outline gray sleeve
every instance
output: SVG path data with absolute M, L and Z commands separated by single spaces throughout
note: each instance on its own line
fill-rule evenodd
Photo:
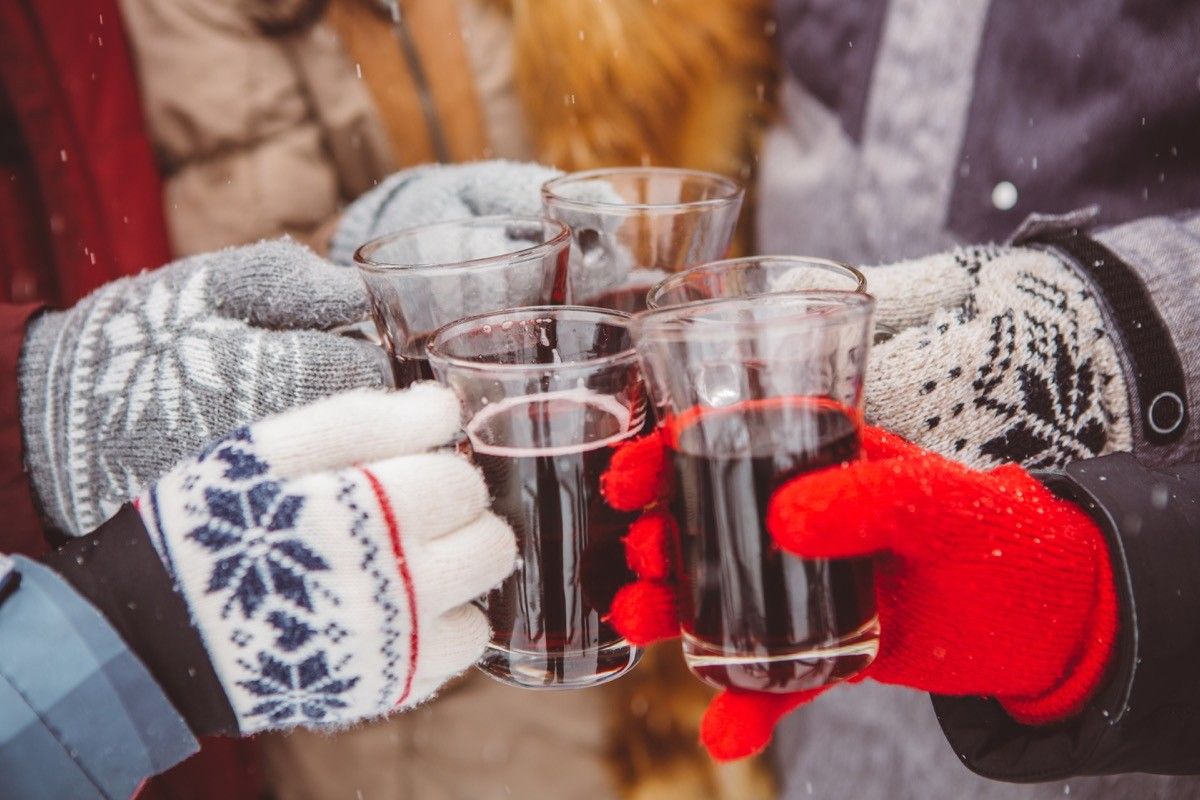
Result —
M 144 779 L 165 770 L 199 750 L 197 741 L 149 673 L 99 613 L 75 593 L 65 581 L 49 569 L 26 558 L 0 558 L 0 576 L 7 576 L 8 587 L 0 598 L 0 776 L 0 800 L 47 798 L 130 798 Z
M 1200 422 L 1196 418 L 1200 412 L 1200 213 L 1192 212 L 1183 216 L 1145 218 L 1095 233 L 1093 238 L 1115 254 L 1137 274 L 1166 330 L 1168 340 L 1159 342 L 1159 358 L 1166 358 L 1168 347 L 1174 351 L 1182 372 L 1182 393 L 1166 387 L 1150 396 L 1131 398 L 1143 428 L 1169 429 L 1176 419 L 1176 406 L 1184 412 L 1179 430 L 1170 432 L 1176 437 L 1172 441 L 1157 443 L 1146 437 L 1136 440 L 1134 451 L 1147 465 L 1162 465 L 1200 461 Z M 1132 391 L 1137 391 L 1139 381 L 1130 381 Z M 1155 353 L 1149 354 L 1153 369 Z
M 1094 209 L 1057 217 L 1031 217 L 1014 238 L 1013 243 L 1051 249 L 1078 273 L 1093 291 L 1105 319 L 1106 328 L 1116 343 L 1129 396 L 1133 427 L 1133 452 L 1143 464 L 1153 467 L 1200 461 L 1200 423 L 1195 419 L 1200 410 L 1200 214 L 1194 211 L 1175 216 L 1147 217 L 1104 230 L 1087 230 L 1087 219 Z

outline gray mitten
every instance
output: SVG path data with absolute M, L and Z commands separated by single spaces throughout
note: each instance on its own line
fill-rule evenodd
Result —
M 144 487 L 207 442 L 256 419 L 345 389 L 383 385 L 386 368 L 374 347 L 324 330 L 365 318 L 367 301 L 357 273 L 330 264 L 291 240 L 280 240 L 190 257 L 144 274 L 107 284 L 67 311 L 44 314 L 28 329 L 19 370 L 24 440 L 33 487 L 48 519 L 64 532 L 79 536 L 95 528 Z
M 353 202 L 345 209 L 331 240 L 330 256 L 336 263 L 352 265 L 354 250 L 371 239 L 406 228 L 470 217 L 499 215 L 538 216 L 542 215 L 541 186 L 562 172 L 536 164 L 498 160 L 454 165 L 432 165 L 413 168 L 396 173 Z
M 1131 448 L 1132 428 L 1128 396 L 1117 352 L 1095 298 L 1069 267 L 1049 252 L 1019 247 L 983 246 L 865 270 L 869 292 L 879 299 L 877 320 L 900 330 L 894 338 L 876 347 L 872 355 L 866 393 L 867 419 L 932 450 L 979 468 L 1013 460 L 1028 468 L 1054 468 L 1072 461 Z

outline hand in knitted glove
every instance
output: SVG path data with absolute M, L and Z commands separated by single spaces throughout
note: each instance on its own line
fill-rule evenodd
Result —
M 466 459 L 452 452 L 425 452 L 449 441 L 459 426 L 459 404 L 450 390 L 426 383 L 397 394 L 367 391 L 345 394 L 238 429 L 172 470 L 138 499 L 140 515 L 198 631 L 243 735 L 268 728 L 342 725 L 422 702 L 446 680 L 478 660 L 490 636 L 486 617 L 470 602 L 496 585 L 514 569 L 517 547 L 510 527 L 488 510 L 489 498 L 482 476 Z
M 466 218 L 496 215 L 543 216 L 542 185 L 563 173 L 537 164 L 495 160 L 463 164 L 421 166 L 396 173 L 346 207 L 330 242 L 330 257 L 337 263 L 351 265 L 356 249 L 371 239 L 403 229 Z M 611 228 L 624 221 L 618 217 L 604 222 L 587 212 L 560 214 L 560 221 L 577 230 L 571 246 L 571 289 L 573 299 L 588 298 L 622 283 L 634 265 L 631 255 L 618 244 Z M 574 199 L 622 203 L 622 197 L 605 181 L 593 181 L 580 187 Z M 473 245 L 500 252 L 529 245 L 519 239 L 491 242 L 481 237 Z M 463 241 L 448 241 L 444 254 L 428 253 L 429 260 L 462 258 Z
M 29 326 L 19 368 L 24 441 L 33 488 L 49 521 L 64 532 L 79 536 L 95 528 L 120 506 L 186 455 L 238 425 L 345 389 L 382 385 L 388 368 L 372 346 L 322 331 L 366 316 L 366 299 L 356 273 L 335 267 L 293 241 L 280 240 L 190 257 L 141 275 L 111 282 L 66 311 L 42 315 Z
M 452 165 L 426 165 L 397 172 L 351 203 L 344 211 L 331 240 L 330 258 L 340 264 L 352 265 L 355 250 L 371 239 L 406 228 L 472 217 L 496 215 L 541 216 L 542 212 L 541 185 L 562 172 L 536 164 L 496 160 Z
M 900 330 L 893 339 L 873 347 L 865 396 L 866 419 L 932 450 L 981 469 L 1011 460 L 1030 468 L 1060 467 L 1072 461 L 1131 448 L 1130 408 L 1117 354 L 1096 301 L 1083 282 L 1056 255 L 1032 248 L 989 246 L 962 249 L 900 263 L 864 269 L 868 291 L 877 298 L 876 320 Z M 782 280 L 778 289 L 802 288 L 812 272 L 796 272 L 792 281 Z
M 876 593 L 881 631 L 880 651 L 863 676 L 941 694 L 995 696 L 1015 719 L 1031 725 L 1058 720 L 1078 711 L 1099 683 L 1115 639 L 1117 623 L 1114 581 L 1104 538 L 1090 518 L 1073 504 L 1058 499 L 1021 468 L 1010 464 L 983 473 L 931 453 L 874 427 L 864 430 L 862 462 L 798 477 L 777 491 L 769 507 L 768 528 L 780 547 L 796 556 L 822 559 L 876 555 Z M 611 611 L 614 626 L 635 645 L 674 635 L 678 632 L 669 553 L 673 521 L 653 511 L 633 526 L 627 541 L 630 564 L 642 579 L 620 591 Z M 717 759 L 741 758 L 763 749 L 781 716 L 819 695 L 821 690 L 789 694 L 724 691 L 709 708 L 701 727 L 702 742 Z M 611 503 L 626 508 L 648 500 L 648 487 L 663 486 L 666 458 L 662 446 L 647 440 L 616 455 L 604 486 Z

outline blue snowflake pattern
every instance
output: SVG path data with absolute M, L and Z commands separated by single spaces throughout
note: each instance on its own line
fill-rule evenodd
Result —
M 330 566 L 321 556 L 293 534 L 305 498 L 287 494 L 279 481 L 267 480 L 256 483 L 244 491 L 210 486 L 203 491 L 209 519 L 186 535 L 214 555 L 215 560 L 206 590 L 209 594 L 228 590 L 231 596 L 221 612 L 226 616 L 237 605 L 245 618 L 250 619 L 269 596 L 274 594 L 297 607 L 311 612 L 313 608 L 310 587 L 311 573 L 330 570 Z
M 259 652 L 255 679 L 239 681 L 240 686 L 262 700 L 246 713 L 247 717 L 264 716 L 273 724 L 312 722 L 317 723 L 334 721 L 327 718 L 337 716 L 337 711 L 348 707 L 348 703 L 340 697 L 350 691 L 358 682 L 358 677 L 336 679 L 330 672 L 324 652 L 319 652 L 292 665 L 263 652 Z

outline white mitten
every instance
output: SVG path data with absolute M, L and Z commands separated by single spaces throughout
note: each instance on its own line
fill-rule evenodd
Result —
M 490 636 L 486 617 L 470 602 L 496 585 L 514 569 L 516 550 L 512 529 L 489 510 L 489 495 L 479 470 L 453 451 L 427 452 L 450 441 L 460 424 L 459 403 L 448 389 L 420 383 L 402 393 L 363 390 L 330 398 L 237 430 L 172 470 L 139 499 L 138 509 L 163 562 L 190 612 L 243 734 L 269 728 L 341 725 L 414 705 L 431 696 L 442 683 L 478 660 Z

